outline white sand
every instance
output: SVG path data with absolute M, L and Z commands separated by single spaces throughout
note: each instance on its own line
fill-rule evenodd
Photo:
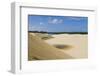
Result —
M 36 59 L 37 61 L 37 59 L 41 60 L 45 60 L 56 59 L 69 59 L 73 58 L 59 49 L 54 47 L 55 46 L 52 46 L 49 44 L 45 42 L 43 41 L 45 40 L 43 40 L 39 37 L 34 34 L 30 33 L 29 34 L 28 38 L 29 36 L 28 40 L 29 38 L 28 43 L 28 58 L 29 60 L 33 60 Z
M 49 44 L 54 45 L 58 45 L 56 44 L 63 45 L 67 45 L 72 47 L 68 49 L 66 48 L 67 49 L 62 49 L 62 51 L 63 51 L 67 54 L 73 57 L 74 58 L 87 58 L 88 56 L 88 36 L 86 35 L 70 34 L 72 35 L 66 34 L 62 34 L 58 35 L 53 35 L 54 38 L 52 38 L 44 41 L 47 42 Z

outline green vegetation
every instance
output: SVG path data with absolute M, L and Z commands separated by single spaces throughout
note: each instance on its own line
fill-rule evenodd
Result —
M 28 31 L 31 33 L 36 33 L 49 34 L 88 34 L 88 32 L 52 32 L 40 31 Z

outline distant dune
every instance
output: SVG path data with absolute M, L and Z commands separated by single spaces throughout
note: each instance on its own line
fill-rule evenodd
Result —
M 45 60 L 58 59 L 70 59 L 73 57 L 69 55 L 63 51 L 51 45 L 46 42 L 44 42 L 41 38 L 37 36 L 33 33 L 29 33 L 28 36 L 29 34 L 28 39 L 28 60 Z

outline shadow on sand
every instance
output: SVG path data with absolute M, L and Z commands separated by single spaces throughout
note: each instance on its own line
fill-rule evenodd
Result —
M 53 45 L 53 46 L 59 49 L 70 49 L 74 47 L 70 45 L 68 45 L 60 44 L 57 44 Z

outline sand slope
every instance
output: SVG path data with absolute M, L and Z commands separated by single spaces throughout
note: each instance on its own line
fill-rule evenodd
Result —
M 57 59 L 69 59 L 73 58 L 69 55 L 63 52 L 63 51 L 56 48 L 51 45 L 50 45 L 42 40 L 40 39 L 42 38 L 40 38 L 34 34 L 32 33 L 27 34 L 29 35 L 28 38 L 28 60 L 38 59 L 39 60 L 44 60 Z
M 58 35 L 53 35 L 54 38 L 46 40 L 44 41 L 48 43 L 48 44 L 55 45 L 65 45 L 70 47 L 71 48 L 67 48 L 63 49 L 64 52 L 69 55 L 76 59 L 83 58 L 87 58 L 88 56 L 88 36 L 87 35 L 75 34 L 69 35 L 71 34 L 62 34 Z

